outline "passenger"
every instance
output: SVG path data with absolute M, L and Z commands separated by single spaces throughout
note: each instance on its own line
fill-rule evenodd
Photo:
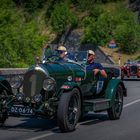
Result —
M 57 62 L 64 62 L 66 58 L 67 53 L 67 49 L 63 46 L 59 46 L 61 47 L 58 47 L 57 52 L 59 57 L 60 58 L 55 61 Z
M 88 50 L 88 61 L 87 59 L 88 64 L 86 68 L 87 72 L 89 70 L 93 70 L 95 76 L 99 71 L 101 75 L 101 76 L 105 78 L 107 77 L 107 73 L 105 71 L 103 67 L 100 63 L 96 63 L 94 62 L 95 56 L 95 55 L 94 51 L 90 50 Z

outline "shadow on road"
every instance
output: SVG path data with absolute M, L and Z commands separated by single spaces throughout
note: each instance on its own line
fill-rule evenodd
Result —
M 34 132 L 43 131 L 50 130 L 56 128 L 57 124 L 56 120 L 52 120 L 41 118 L 23 118 L 9 117 L 9 118 L 4 125 L 4 127 L 3 125 L 0 129 L 7 129 L 13 131 L 30 131 Z
M 19 132 L 21 131 L 24 132 L 34 132 L 47 131 L 51 131 L 55 133 L 61 133 L 57 125 L 57 121 L 54 119 L 51 120 L 42 118 L 24 118 L 8 117 L 10 118 L 6 121 L 5 125 L 0 128 L 0 129 Z M 82 120 L 77 124 L 82 125 L 91 125 L 103 122 L 103 121 L 107 121 L 108 119 L 108 115 L 99 113 L 100 114 L 94 113 L 89 114 L 91 113 L 87 114 L 86 114 Z

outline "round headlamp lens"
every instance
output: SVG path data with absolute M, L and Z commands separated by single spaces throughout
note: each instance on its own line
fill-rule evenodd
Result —
M 47 91 L 50 91 L 54 89 L 55 81 L 53 78 L 48 78 L 44 80 L 43 85 L 43 89 Z
M 39 102 L 43 99 L 42 98 L 41 94 L 37 94 L 33 96 L 33 100 L 38 103 Z
M 16 94 L 16 98 L 18 101 L 22 101 L 24 98 L 24 94 L 19 92 L 19 93 Z

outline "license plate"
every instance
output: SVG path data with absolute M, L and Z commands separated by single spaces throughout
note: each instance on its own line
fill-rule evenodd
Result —
M 11 113 L 13 114 L 26 115 L 33 115 L 34 113 L 33 114 L 33 109 L 29 107 L 21 106 L 12 106 L 10 110 Z

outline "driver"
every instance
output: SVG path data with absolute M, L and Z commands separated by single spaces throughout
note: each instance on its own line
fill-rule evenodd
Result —
M 60 58 L 55 61 L 59 62 L 64 62 L 66 58 L 67 53 L 67 49 L 63 46 L 59 46 L 57 50 L 57 52 L 59 57 Z
M 95 76 L 99 71 L 101 75 L 101 76 L 105 78 L 107 77 L 107 75 L 103 67 L 100 63 L 96 63 L 94 62 L 95 58 L 95 54 L 94 51 L 90 50 L 88 50 L 88 58 L 87 62 L 88 64 L 86 68 L 87 72 L 89 70 L 93 70 Z

